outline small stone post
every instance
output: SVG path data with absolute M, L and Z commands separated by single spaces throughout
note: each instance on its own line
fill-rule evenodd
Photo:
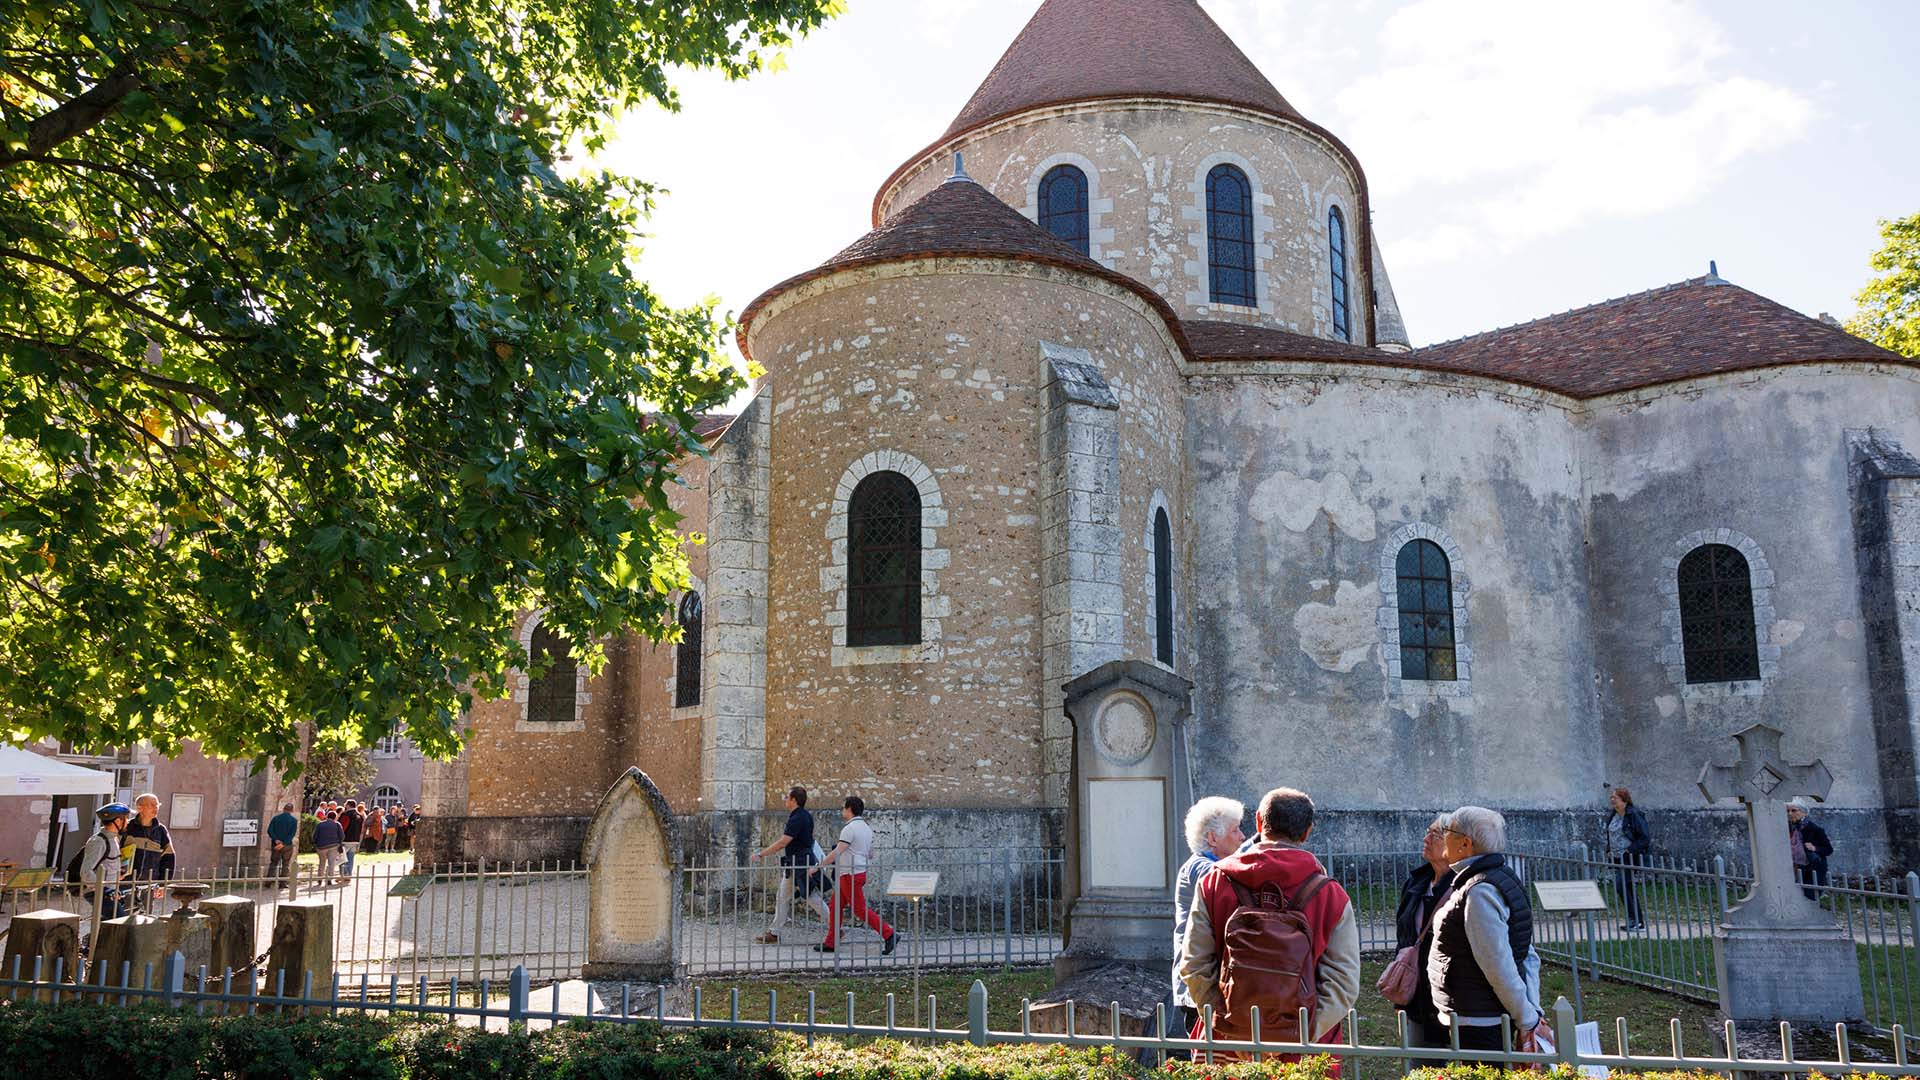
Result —
M 36 962 L 39 966 L 38 982 L 54 983 L 57 969 L 59 981 L 66 984 L 76 983 L 80 979 L 79 928 L 81 918 L 79 914 L 44 908 L 14 916 L 5 940 L 4 954 L 0 956 L 0 974 L 9 979 L 36 980 Z M 50 1000 L 50 991 L 23 991 L 15 987 L 9 996 L 22 1001 L 28 996 L 41 1001 Z
M 93 939 L 91 950 L 92 969 L 88 981 L 97 986 L 113 988 L 143 987 L 149 968 L 157 979 L 165 961 L 170 920 L 137 914 L 103 921 Z
M 250 898 L 234 895 L 224 895 L 201 901 L 198 909 L 209 921 L 208 967 L 210 979 L 218 980 L 228 971 L 238 971 L 251 967 L 254 957 L 258 955 L 255 901 Z
M 298 997 L 305 989 L 317 993 L 331 987 L 333 974 L 333 904 L 312 899 L 282 903 L 277 909 L 263 994 Z

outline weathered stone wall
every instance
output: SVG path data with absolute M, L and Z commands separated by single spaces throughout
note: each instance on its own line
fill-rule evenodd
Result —
M 1729 732 L 1762 719 L 1782 729 L 1790 761 L 1822 757 L 1836 774 L 1829 805 L 1841 811 L 1883 806 L 1855 547 L 1847 428 L 1875 427 L 1907 447 L 1920 446 L 1920 383 L 1910 371 L 1796 367 L 1725 377 L 1622 397 L 1593 405 L 1588 471 L 1598 703 L 1606 735 L 1606 779 L 1633 787 L 1638 801 L 1663 810 L 1701 806 L 1694 782 L 1703 760 L 1730 756 Z M 1687 685 L 1679 659 L 1678 606 L 1672 583 L 1682 550 L 1709 538 L 1748 550 L 1755 593 L 1762 678 L 1750 683 Z M 1887 837 L 1872 817 L 1815 810 L 1834 825 L 1837 860 L 1855 868 L 1879 861 Z
M 1362 259 L 1359 179 L 1328 142 L 1305 129 L 1234 107 L 1130 100 L 1041 109 L 990 126 L 938 151 L 905 173 L 880 203 L 883 215 L 908 206 L 951 174 L 953 148 L 963 152 L 968 173 L 1009 205 L 1037 221 L 1039 180 L 1055 164 L 1075 164 L 1088 176 L 1092 257 L 1160 292 L 1181 317 L 1256 323 L 1333 339 L 1328 218 L 1330 207 L 1338 206 L 1346 223 L 1352 340 L 1364 343 L 1374 273 L 1382 264 Z M 1254 186 L 1255 256 L 1259 307 L 1211 304 L 1208 292 L 1204 179 L 1221 162 L 1240 166 Z
M 1467 382 L 1354 373 L 1341 377 L 1277 373 L 1194 377 L 1189 383 L 1194 582 L 1199 668 L 1194 737 L 1195 794 L 1223 793 L 1252 802 L 1277 783 L 1305 787 L 1328 812 L 1346 812 L 1342 846 L 1413 843 L 1432 812 L 1470 802 L 1529 812 L 1586 806 L 1598 795 L 1604 752 L 1591 705 L 1592 668 L 1576 420 L 1563 404 Z M 1417 537 L 1436 540 L 1451 558 L 1460 678 L 1449 683 L 1400 679 L 1394 558 L 1402 544 Z M 1576 827 L 1555 813 L 1541 820 L 1549 835 Z
M 1119 489 L 1100 501 L 1100 512 L 1125 523 L 1129 580 L 1145 578 L 1145 514 L 1156 490 L 1178 491 L 1184 426 L 1171 347 L 1160 321 L 1128 291 L 1072 273 L 1016 263 L 943 260 L 844 273 L 792 292 L 754 322 L 752 353 L 768 369 L 774 403 L 768 698 L 768 803 L 796 781 L 827 796 L 851 791 L 896 808 L 1058 806 L 1065 787 L 1044 781 L 1066 762 L 1043 760 L 1041 579 L 1040 468 L 1042 340 L 1086 350 L 1120 396 Z M 848 648 L 843 629 L 845 502 L 858 478 L 876 469 L 903 471 L 921 487 L 923 508 L 923 641 L 919 646 Z M 1127 650 L 1145 648 L 1146 597 L 1128 592 L 1117 615 Z

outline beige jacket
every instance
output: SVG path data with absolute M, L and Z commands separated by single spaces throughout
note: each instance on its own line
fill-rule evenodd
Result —
M 1330 934 L 1316 969 L 1316 996 L 1311 1015 L 1312 1039 L 1317 1040 L 1344 1021 L 1358 999 L 1360 988 L 1360 939 L 1351 901 Z M 1190 910 L 1178 973 L 1199 1008 L 1211 1004 L 1217 1012 L 1224 1005 L 1219 986 L 1221 957 L 1216 953 L 1214 928 L 1204 900 L 1197 894 Z

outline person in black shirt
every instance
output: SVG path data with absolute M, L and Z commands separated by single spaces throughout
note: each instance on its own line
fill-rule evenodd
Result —
M 168 829 L 158 818 L 160 802 L 156 795 L 144 792 L 135 800 L 135 818 L 125 829 L 126 844 L 133 850 L 132 872 L 135 881 L 162 881 L 174 877 L 175 857 Z M 151 910 L 152 890 L 142 890 L 137 901 L 142 910 Z
M 824 921 L 827 917 L 827 909 L 821 898 L 810 889 L 810 868 L 816 863 L 813 816 L 805 807 L 808 795 L 804 787 L 794 786 L 788 793 L 785 801 L 789 814 L 782 836 L 750 857 L 752 861 L 758 861 L 776 852 L 780 853 L 781 870 L 776 887 L 776 908 L 770 929 L 754 939 L 761 944 L 778 944 L 780 932 L 792 916 L 792 901 L 796 893 L 802 896 L 809 907 Z
M 1423 839 L 1422 864 L 1414 869 L 1403 886 L 1396 914 L 1396 950 L 1417 946 L 1414 996 L 1403 1008 L 1407 1015 L 1410 1029 L 1408 1033 L 1411 1045 L 1425 1047 L 1445 1047 L 1449 1045 L 1448 1029 L 1439 1022 L 1427 971 L 1432 943 L 1430 929 L 1434 913 L 1452 882 L 1451 870 L 1444 854 L 1445 815 L 1441 815 L 1428 828 Z
M 364 827 L 364 818 L 356 800 L 347 800 L 346 809 L 338 816 L 344 832 L 344 841 L 342 846 L 345 857 L 340 879 L 344 883 L 351 878 Z

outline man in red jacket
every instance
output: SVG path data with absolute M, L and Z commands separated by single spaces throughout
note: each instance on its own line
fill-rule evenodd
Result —
M 1257 965 L 1258 958 L 1229 956 L 1227 933 L 1229 921 L 1242 906 L 1242 890 L 1253 895 L 1272 885 L 1304 916 L 1314 980 L 1309 1015 L 1311 1041 L 1329 1043 L 1342 1040 L 1341 1025 L 1359 994 L 1360 946 L 1357 926 L 1348 894 L 1340 885 L 1324 878 L 1325 872 L 1318 859 L 1302 847 L 1313 829 L 1313 802 L 1304 792 L 1280 787 L 1266 793 L 1256 814 L 1257 842 L 1222 860 L 1200 882 L 1190 914 L 1180 975 L 1198 1006 L 1214 1006 L 1216 1039 L 1250 1039 L 1250 1005 L 1260 1005 L 1263 1042 L 1284 1039 L 1297 1014 L 1275 1002 L 1235 1002 L 1231 1011 L 1223 991 L 1223 969 L 1233 979 L 1235 963 Z M 1191 1037 L 1205 1035 L 1198 1026 Z

